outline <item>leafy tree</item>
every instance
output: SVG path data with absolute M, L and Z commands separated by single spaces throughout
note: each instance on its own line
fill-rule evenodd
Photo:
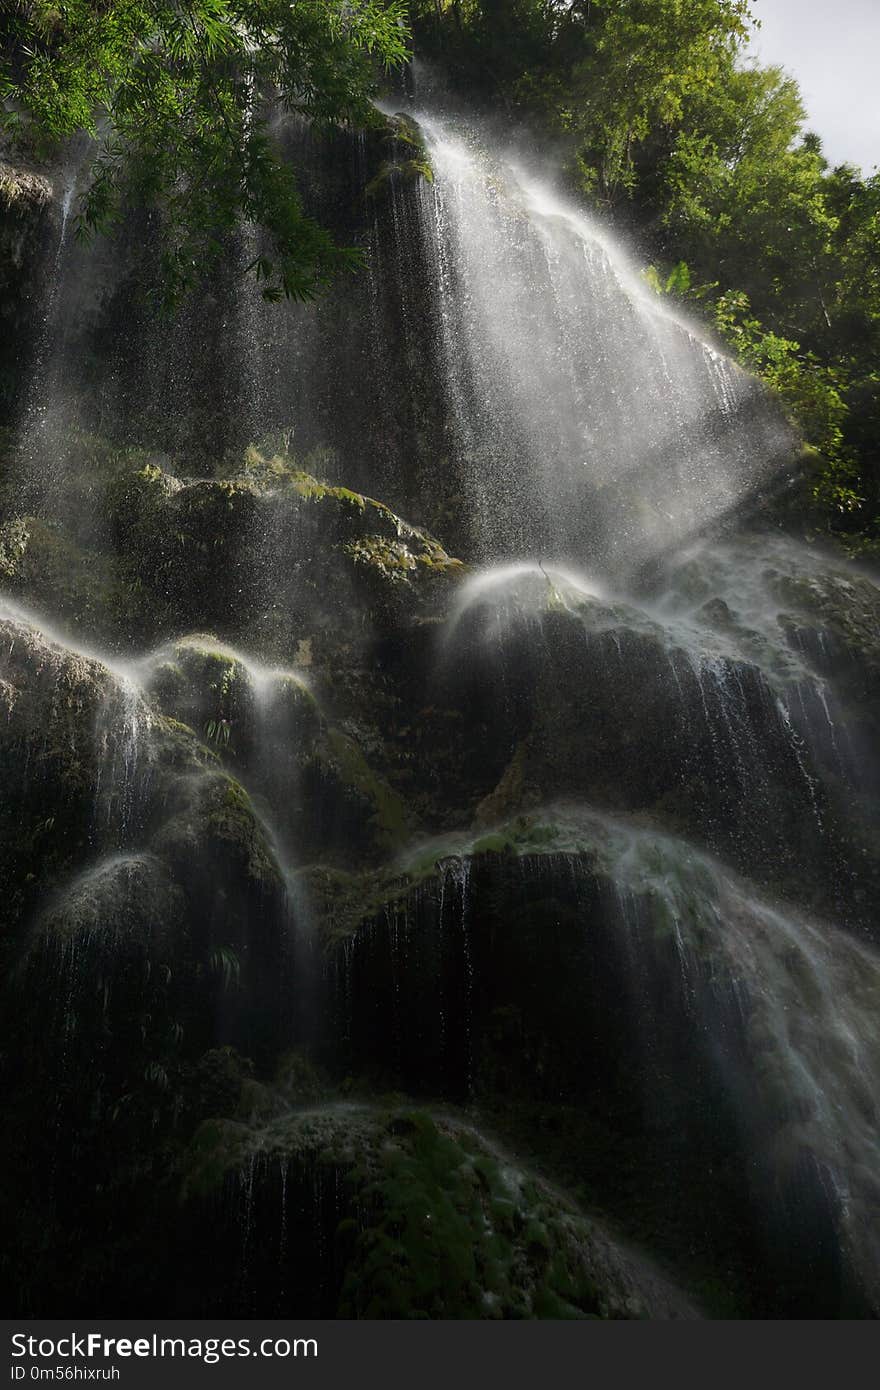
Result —
M 714 87 L 747 33 L 747 0 L 596 0 L 584 9 L 583 21 L 592 39 L 587 54 L 572 68 L 571 100 L 563 115 L 563 123 L 579 140 L 578 162 L 584 187 L 600 201 L 610 205 L 633 191 L 638 177 L 638 150 L 654 129 L 674 127 L 681 119 L 690 95 Z
M 852 454 L 845 441 L 844 429 L 849 411 L 845 398 L 846 379 L 843 373 L 822 362 L 812 353 L 803 351 L 800 344 L 767 330 L 751 315 L 748 297 L 744 293 L 731 291 L 721 296 L 714 304 L 714 319 L 717 330 L 744 365 L 761 377 L 782 401 L 791 417 L 801 428 L 823 461 L 814 481 L 814 495 L 817 501 L 832 512 L 845 516 L 858 511 L 866 500 L 857 492 L 858 477 Z
M 773 316 L 778 327 L 799 337 L 817 314 L 824 313 L 824 281 L 827 259 L 837 220 L 825 199 L 823 182 L 826 165 L 815 140 L 799 138 L 805 115 L 795 83 L 778 69 L 733 69 L 719 86 L 690 102 L 684 121 L 657 176 L 656 196 L 667 243 L 687 259 L 697 277 L 719 279 L 724 287 L 745 287 L 759 315 Z
M 28 132 L 61 141 L 83 130 L 100 142 L 80 220 L 85 232 L 110 228 L 132 203 L 158 204 L 163 213 L 163 291 L 172 300 L 203 274 L 222 252 L 225 238 L 243 217 L 263 227 L 269 248 L 252 264 L 267 298 L 311 298 L 356 257 L 304 213 L 293 171 L 278 158 L 270 138 L 266 111 L 281 108 L 319 122 L 368 122 L 375 116 L 370 102 L 378 67 L 399 64 L 406 57 L 408 32 L 401 0 L 89 0 L 12 0 L 3 19 L 4 56 L 0 85 L 7 127 L 20 137 Z

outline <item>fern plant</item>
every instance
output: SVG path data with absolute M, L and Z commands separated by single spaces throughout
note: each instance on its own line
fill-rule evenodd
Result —
M 211 971 L 221 976 L 223 991 L 227 993 L 240 985 L 241 968 L 239 958 L 234 949 L 226 945 L 219 945 L 211 954 L 209 962 Z
M 225 747 L 229 746 L 231 737 L 231 725 L 229 719 L 218 717 L 207 722 L 205 728 L 206 737 L 210 741 Z

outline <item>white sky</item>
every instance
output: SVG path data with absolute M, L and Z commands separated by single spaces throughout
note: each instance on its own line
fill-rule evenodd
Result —
M 832 165 L 844 162 L 859 164 L 867 175 L 880 163 L 880 0 L 750 0 L 753 14 L 762 24 L 750 48 L 763 63 L 779 64 L 798 80 L 808 115 L 808 126 L 821 136 L 826 157 Z

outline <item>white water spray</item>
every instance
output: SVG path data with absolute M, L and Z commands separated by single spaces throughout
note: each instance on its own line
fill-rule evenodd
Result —
M 735 508 L 779 467 L 788 444 L 787 431 L 766 406 L 756 385 L 654 296 L 619 247 L 595 222 L 505 155 L 488 154 L 473 135 L 432 114 L 416 113 L 429 148 L 435 183 L 422 191 L 423 236 L 433 249 L 439 344 L 469 512 L 479 524 L 479 542 L 491 558 L 544 547 L 624 577 L 646 560 L 690 537 Z

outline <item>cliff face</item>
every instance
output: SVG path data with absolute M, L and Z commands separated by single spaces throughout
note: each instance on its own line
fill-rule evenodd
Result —
M 32 354 L 40 332 L 41 273 L 53 239 L 53 228 L 59 211 L 53 203 L 52 184 L 41 171 L 0 160 L 0 323 L 2 327 L 2 346 L 0 352 L 0 406 L 6 419 L 12 416 L 19 401 L 22 387 L 22 369 Z
M 37 176 L 19 176 L 5 207 L 2 313 L 29 331 L 3 365 L 7 411 L 0 476 L 0 767 L 4 787 L 0 863 L 7 1100 L 4 1283 L 21 1313 L 409 1316 L 830 1316 L 877 1311 L 878 1038 L 876 689 L 880 594 L 872 578 L 780 531 L 737 525 L 781 448 L 768 406 L 678 326 L 658 325 L 609 252 L 580 283 L 586 232 L 515 197 L 503 207 L 512 281 L 539 266 L 516 302 L 477 301 L 472 236 L 498 241 L 471 168 L 435 193 L 418 131 L 401 121 L 361 141 L 290 132 L 316 212 L 369 250 L 371 268 L 316 308 L 263 308 L 232 274 L 168 322 L 154 321 L 132 291 L 150 237 L 87 251 L 68 242 L 63 213 Z M 536 371 L 546 383 L 555 342 L 562 384 L 529 418 L 561 421 L 553 438 L 519 420 L 524 345 L 496 332 L 529 308 Z M 627 389 L 650 394 L 657 373 L 681 373 L 651 409 L 662 425 L 640 454 L 613 334 L 627 334 Z M 570 467 L 589 425 L 595 460 L 586 483 Z M 587 349 L 600 365 L 586 394 L 578 373 Z M 468 372 L 455 378 L 448 354 L 457 344 Z M 680 501 L 683 479 L 703 502 Z
M 61 417 L 84 432 L 185 460 L 190 471 L 211 474 L 219 460 L 237 462 L 251 442 L 291 443 L 299 456 L 334 450 L 345 463 L 339 471 L 349 486 L 383 498 L 402 512 L 436 524 L 422 509 L 426 497 L 441 506 L 444 409 L 430 319 L 434 313 L 426 283 L 430 270 L 417 193 L 427 166 L 422 138 L 404 117 L 366 133 L 319 135 L 296 121 L 277 136 L 297 168 L 307 206 L 343 245 L 359 246 L 368 258 L 365 272 L 347 276 L 318 305 L 266 305 L 247 266 L 261 248 L 256 230 L 244 227 L 220 270 L 174 314 L 156 310 L 156 214 L 133 211 L 114 237 L 79 243 L 74 234 L 75 194 L 64 227 L 63 265 L 54 265 L 64 217 L 62 200 L 87 177 L 88 154 L 74 150 L 46 177 L 10 167 L 7 199 L 0 171 L 0 196 L 5 278 L 0 287 L 4 315 L 11 326 L 32 336 L 48 319 L 49 348 L 41 365 Z M 35 371 L 24 340 L 4 337 L 3 382 L 9 420 L 13 396 L 26 406 Z M 64 294 L 52 302 L 52 281 L 60 275 Z

